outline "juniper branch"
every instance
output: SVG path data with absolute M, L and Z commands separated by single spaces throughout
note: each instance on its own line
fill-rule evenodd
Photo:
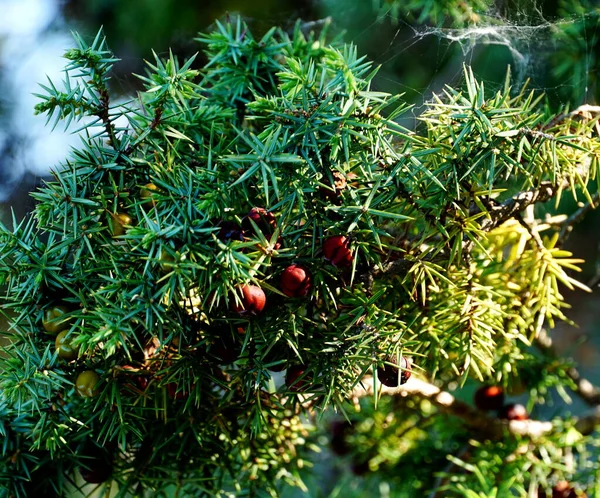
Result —
M 576 394 L 588 405 L 596 407 L 600 406 L 600 389 L 594 385 L 588 380 L 581 376 L 580 372 L 574 367 L 570 367 L 566 372 L 567 376 L 573 381 L 576 387 L 575 390 Z M 538 349 L 544 353 L 554 357 L 558 357 L 551 338 L 547 333 L 545 329 L 542 329 L 535 340 L 535 344 Z
M 565 220 L 561 225 L 562 226 L 557 244 L 557 246 L 562 246 L 574 228 L 574 225 L 581 221 L 590 211 L 597 208 L 600 201 L 600 192 L 596 192 L 591 198 L 592 202 L 588 202 Z
M 510 434 L 537 438 L 552 432 L 553 426 L 552 422 L 532 420 L 520 421 L 515 420 L 508 422 L 488 416 L 484 413 L 457 399 L 449 393 L 425 381 L 418 379 L 410 379 L 406 384 L 393 388 L 378 384 L 378 393 L 405 397 L 409 395 L 427 399 L 432 403 L 442 412 L 460 418 L 469 427 L 485 437 L 494 439 L 502 437 L 507 430 Z M 354 388 L 352 396 L 356 399 L 374 395 L 373 377 L 366 377 Z M 600 423 L 600 412 L 598 418 Z
M 539 202 L 545 202 L 551 199 L 558 192 L 560 188 L 564 188 L 569 185 L 566 181 L 559 185 L 553 183 L 548 181 L 541 182 L 540 187 L 521 192 L 500 204 L 490 207 L 490 217 L 482 222 L 481 229 L 484 231 L 490 231 L 496 228 L 509 219 L 517 215 L 523 211 L 529 206 Z

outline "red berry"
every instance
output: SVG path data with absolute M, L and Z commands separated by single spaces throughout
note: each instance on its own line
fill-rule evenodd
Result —
M 325 259 L 329 260 L 333 265 L 341 267 L 351 266 L 353 259 L 352 253 L 349 248 L 349 242 L 347 236 L 338 235 L 327 238 L 323 244 L 323 252 Z
M 476 392 L 474 396 L 474 401 L 477 408 L 484 411 L 501 409 L 504 403 L 504 392 L 502 388 L 498 386 L 481 386 Z
M 288 368 L 286 374 L 286 386 L 292 391 L 297 391 L 295 392 L 303 391 L 307 384 L 307 380 L 305 375 L 306 369 L 305 365 L 293 365 Z M 299 378 L 303 376 L 303 378 Z
M 140 391 L 144 391 L 147 387 L 149 385 L 149 381 L 147 377 L 143 375 L 133 376 L 129 376 L 129 380 L 133 380 L 137 387 Z M 134 367 L 130 365 L 123 365 L 123 370 L 128 372 L 135 373 L 139 370 Z
M 559 481 L 552 489 L 552 498 L 587 498 L 587 494 L 583 493 L 578 494 L 575 489 L 571 486 L 569 482 L 565 481 Z M 538 491 L 538 498 L 547 498 L 547 495 L 544 490 L 540 489 Z
M 253 285 L 245 285 L 241 287 L 242 296 L 241 303 L 234 302 L 233 307 L 234 311 L 241 314 L 258 314 L 264 309 L 266 302 L 266 297 L 264 292 L 260 287 Z
M 264 208 L 258 207 L 253 207 L 242 221 L 242 225 L 245 230 L 252 231 L 253 226 L 250 220 L 254 221 L 254 222 L 265 235 L 270 234 L 276 227 L 276 221 L 275 216 Z
M 384 385 L 388 387 L 396 387 L 407 382 L 412 374 L 411 370 L 412 370 L 411 362 L 408 358 L 400 357 L 400 364 L 402 371 L 398 366 L 397 357 L 392 355 L 385 358 L 386 364 L 378 367 L 377 372 L 378 380 Z M 388 363 L 392 363 L 394 365 L 389 365 Z
M 177 383 L 171 382 L 166 385 L 168 396 L 173 399 L 178 399 L 178 400 L 187 398 L 189 394 L 189 392 L 185 390 L 178 390 L 178 386 Z
M 514 420 L 528 420 L 529 418 L 526 408 L 520 404 L 511 404 L 503 406 L 498 413 L 499 418 L 511 421 Z
M 283 293 L 289 297 L 302 297 L 307 295 L 311 288 L 311 275 L 309 271 L 303 267 L 295 264 L 292 264 L 285 269 L 281 275 L 280 284 Z
M 242 221 L 242 226 L 245 234 L 255 233 L 254 227 L 250 220 L 252 220 L 257 226 L 259 230 L 267 240 L 270 240 L 273 233 L 277 225 L 275 217 L 272 213 L 263 208 L 257 207 L 253 207 Z M 273 248 L 277 251 L 281 246 L 281 237 L 274 243 Z

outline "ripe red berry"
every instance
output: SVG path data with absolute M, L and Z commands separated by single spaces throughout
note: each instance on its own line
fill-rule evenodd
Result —
M 274 231 L 275 231 L 277 225 L 275 217 L 272 213 L 263 208 L 257 207 L 253 207 L 243 219 L 242 222 L 243 233 L 250 237 L 257 232 L 251 221 L 255 223 L 259 230 L 266 239 L 270 240 Z M 278 250 L 281 246 L 281 236 L 273 245 L 273 249 Z
M 281 275 L 280 284 L 281 289 L 284 294 L 289 297 L 302 297 L 307 295 L 310 290 L 312 285 L 310 272 L 300 265 L 292 264 L 285 269 Z
M 325 259 L 329 260 L 333 265 L 341 267 L 346 267 L 351 265 L 353 260 L 352 254 L 349 248 L 349 242 L 346 236 L 338 235 L 327 238 L 323 244 L 323 252 Z
M 528 420 L 529 418 L 526 408 L 520 404 L 511 404 L 503 406 L 498 413 L 499 418 L 511 421 L 516 420 Z
M 276 227 L 276 221 L 275 216 L 264 208 L 258 207 L 253 207 L 242 221 L 243 230 L 252 231 L 253 226 L 250 220 L 252 220 L 265 235 L 270 234 Z
M 474 396 L 474 401 L 477 408 L 484 411 L 501 409 L 504 403 L 504 392 L 501 386 L 481 386 L 476 392 Z
M 305 375 L 306 369 L 305 365 L 292 365 L 287 369 L 286 376 L 286 386 L 292 391 L 298 392 L 303 391 L 307 384 L 307 380 Z M 303 376 L 303 378 L 299 378 Z
M 166 384 L 167 392 L 168 394 L 171 399 L 175 399 L 179 400 L 187 398 L 189 396 L 189 392 L 186 390 L 178 390 L 178 384 L 174 382 L 173 382 Z
M 241 314 L 258 314 L 264 309 L 266 302 L 266 297 L 264 292 L 260 287 L 253 285 L 245 285 L 241 287 L 242 296 L 241 303 L 234 301 L 233 308 L 234 311 Z
M 385 357 L 386 364 L 378 367 L 377 371 L 377 375 L 379 382 L 388 387 L 396 387 L 407 382 L 412 374 L 412 367 L 411 362 L 408 358 L 400 357 L 400 364 L 401 370 L 398 366 L 397 357 L 393 355 Z

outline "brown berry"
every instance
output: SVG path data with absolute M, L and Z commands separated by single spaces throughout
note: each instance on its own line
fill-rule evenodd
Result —
M 519 420 L 521 421 L 530 419 L 529 418 L 526 408 L 520 404 L 509 404 L 504 406 L 499 410 L 498 415 L 499 418 L 511 421 L 515 420 Z
M 475 405 L 482 411 L 497 410 L 501 409 L 504 404 L 504 392 L 501 386 L 488 386 L 481 386 L 475 393 L 474 398 Z
M 280 284 L 281 289 L 284 294 L 289 297 L 302 297 L 307 295 L 310 290 L 312 285 L 310 272 L 300 265 L 292 264 L 285 269 L 281 275 Z
M 240 314 L 258 314 L 264 309 L 266 302 L 266 297 L 264 292 L 260 287 L 253 285 L 245 285 L 241 287 L 242 296 L 241 303 L 234 301 L 233 308 L 234 311 Z
M 398 367 L 397 356 L 391 355 L 385 358 L 385 364 L 377 368 L 377 376 L 379 381 L 384 385 L 388 387 L 396 387 L 407 382 L 412 374 L 412 367 L 410 359 L 404 357 L 400 357 L 400 364 L 401 368 Z
M 349 242 L 347 237 L 342 235 L 336 235 L 338 236 L 333 236 L 326 239 L 323 244 L 323 256 L 335 266 L 342 267 L 346 267 L 352 265 L 353 257 L 349 247 Z

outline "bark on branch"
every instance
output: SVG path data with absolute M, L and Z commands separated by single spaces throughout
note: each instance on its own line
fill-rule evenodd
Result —
M 378 393 L 404 397 L 409 396 L 417 396 L 423 399 L 427 399 L 443 413 L 457 417 L 464 421 L 466 425 L 486 438 L 497 439 L 502 438 L 507 430 L 511 434 L 536 438 L 552 432 L 553 426 L 551 422 L 531 420 L 523 421 L 506 421 L 491 417 L 477 409 L 455 398 L 449 393 L 423 380 L 411 378 L 407 383 L 395 388 L 391 388 L 377 383 Z M 364 377 L 353 391 L 352 395 L 355 399 L 373 395 L 374 391 L 373 377 Z

